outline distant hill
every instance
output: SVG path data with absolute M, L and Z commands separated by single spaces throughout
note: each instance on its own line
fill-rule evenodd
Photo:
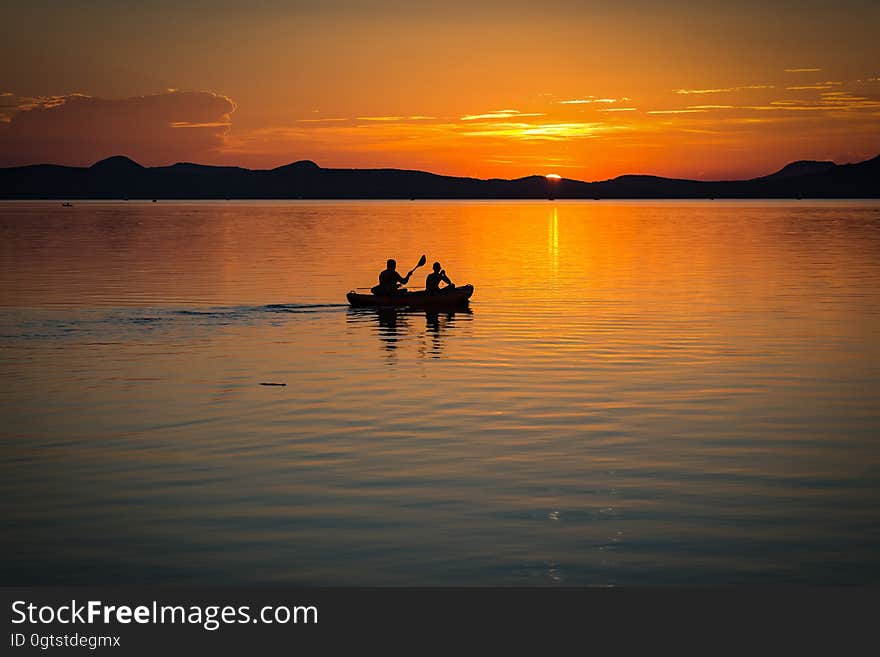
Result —
M 840 165 L 829 162 L 800 161 L 789 164 L 776 173 L 748 180 L 732 181 L 699 181 L 640 175 L 626 175 L 605 181 L 587 182 L 568 179 L 549 181 L 544 176 L 532 176 L 511 180 L 443 176 L 426 172 L 394 169 L 327 169 L 307 159 L 269 170 L 256 170 L 185 163 L 162 167 L 144 167 L 125 156 L 113 156 L 85 168 L 44 164 L 0 169 L 0 199 L 316 199 L 522 199 L 551 197 L 560 199 L 741 198 L 880 198 L 880 156 L 860 163 Z
M 771 179 L 783 179 L 818 173 L 823 173 L 836 167 L 836 163 L 829 161 L 810 161 L 802 160 L 788 164 L 780 170 L 768 176 L 761 178 L 766 180 Z

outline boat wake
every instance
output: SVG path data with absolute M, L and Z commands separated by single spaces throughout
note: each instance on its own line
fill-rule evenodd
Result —
M 233 325 L 251 325 L 266 322 L 276 323 L 292 320 L 293 316 L 325 314 L 346 311 L 348 304 L 324 304 L 290 303 L 253 306 L 239 306 L 192 308 L 148 308 L 64 309 L 35 309 L 8 311 L 0 310 L 0 339 L 15 340 L 104 339 L 115 334 L 127 335 L 133 332 L 149 333 L 161 330 L 186 330 L 190 335 L 193 330 L 203 331 Z
M 292 313 L 315 312 L 321 312 L 327 309 L 343 309 L 348 307 L 348 304 L 341 304 L 336 303 L 332 304 L 273 304 L 261 307 L 267 312 Z

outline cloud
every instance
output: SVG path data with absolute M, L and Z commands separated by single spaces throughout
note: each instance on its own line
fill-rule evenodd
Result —
M 461 120 L 465 121 L 469 121 L 490 119 L 517 118 L 521 117 L 544 116 L 544 113 L 524 113 L 514 109 L 506 109 L 504 110 L 497 110 L 482 114 L 468 115 L 461 117 Z
M 841 86 L 843 83 L 839 81 L 826 81 L 824 82 L 819 82 L 811 85 L 791 86 L 785 87 L 786 90 L 819 90 L 828 89 L 834 86 Z
M 474 129 L 460 133 L 467 136 L 512 138 L 520 140 L 547 140 L 551 141 L 564 140 L 575 138 L 593 137 L 601 133 L 621 129 L 619 126 L 611 126 L 601 123 L 565 122 L 567 123 L 547 123 L 543 124 L 519 123 L 497 123 L 477 124 Z
M 769 89 L 774 88 L 773 85 L 759 84 L 747 85 L 734 87 L 699 89 L 676 89 L 675 93 L 680 95 L 701 94 L 721 93 L 742 91 L 745 90 Z
M 41 108 L 46 109 L 62 104 L 66 98 L 83 97 L 83 94 L 72 94 L 68 96 L 34 97 L 21 97 L 11 92 L 5 92 L 0 95 L 0 121 L 9 123 L 16 113 L 22 111 Z
M 697 94 L 719 93 L 726 92 L 730 92 L 735 90 L 735 88 L 715 88 L 713 89 L 679 89 L 675 90 L 675 93 L 684 95 Z
M 127 155 L 144 164 L 167 164 L 183 160 L 192 160 L 216 151 L 223 144 L 236 104 L 228 97 L 208 92 L 173 92 L 122 99 L 107 99 L 78 94 L 41 97 L 13 97 L 15 106 L 8 110 L 8 120 L 0 125 L 0 166 L 40 163 L 87 165 L 106 157 L 119 154 Z M 2 105 L 9 105 L 10 96 L 4 96 Z
M 630 98 L 624 97 L 619 99 L 613 98 L 598 98 L 594 96 L 588 96 L 587 98 L 566 100 L 558 101 L 559 104 L 581 104 L 604 103 L 613 103 L 632 100 Z
M 849 112 L 874 111 L 880 107 L 880 99 L 855 95 L 851 92 L 839 90 L 837 91 L 822 91 L 816 99 L 793 98 L 770 100 L 761 105 L 737 105 L 715 104 L 693 105 L 677 108 L 649 110 L 647 114 L 656 115 L 700 114 L 719 111 L 723 113 L 723 118 L 713 118 L 713 122 L 734 123 L 739 120 L 748 121 L 752 119 L 735 119 L 729 111 L 733 111 L 737 114 L 752 112 L 766 112 L 771 111 L 781 113 L 820 112 Z M 795 89 L 827 89 L 832 87 L 811 85 L 803 87 L 795 87 Z M 837 85 L 843 83 L 827 82 L 822 85 Z
M 313 118 L 311 119 L 297 119 L 297 122 L 302 123 L 314 123 L 337 122 L 350 120 L 347 118 Z
M 817 101 L 809 101 L 790 99 L 771 101 L 769 105 L 745 108 L 747 109 L 767 111 L 846 111 L 875 110 L 880 107 L 880 100 L 853 95 L 849 92 L 843 91 L 839 92 L 824 92 Z
M 626 107 L 622 108 L 603 108 L 596 111 L 603 112 L 622 112 L 635 111 L 638 109 L 634 107 Z
M 704 109 L 692 108 L 687 109 L 681 109 L 659 110 L 650 110 L 646 113 L 651 114 L 679 114 L 696 113 L 700 113 L 708 111 Z
M 822 68 L 818 68 L 812 67 L 814 68 L 787 68 L 783 71 L 789 73 L 810 72 L 818 72 L 823 70 Z
M 359 120 L 374 121 L 383 121 L 396 122 L 414 120 L 432 120 L 436 117 L 416 115 L 411 116 L 367 116 L 355 117 Z

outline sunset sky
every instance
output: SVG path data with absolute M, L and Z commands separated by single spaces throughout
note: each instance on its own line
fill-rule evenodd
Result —
M 829 159 L 840 163 L 864 160 L 880 153 L 880 4 L 876 0 L 722 1 L 639 1 L 463 2 L 225 0 L 120 2 L 116 0 L 7 0 L 0 7 L 4 36 L 0 45 L 0 167 L 47 162 L 82 166 L 119 153 L 151 166 L 184 161 L 269 168 L 306 158 L 326 167 L 394 167 L 484 178 L 553 173 L 582 180 L 599 180 L 630 172 L 707 179 L 752 177 L 769 173 L 796 159 Z

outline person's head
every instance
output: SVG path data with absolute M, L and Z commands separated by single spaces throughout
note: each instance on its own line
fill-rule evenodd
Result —
M 396 261 L 393 259 L 388 259 L 387 262 L 387 269 L 392 271 L 396 269 Z
M 439 273 L 441 269 L 441 266 L 439 262 L 434 262 L 433 265 L 433 269 L 435 273 Z

